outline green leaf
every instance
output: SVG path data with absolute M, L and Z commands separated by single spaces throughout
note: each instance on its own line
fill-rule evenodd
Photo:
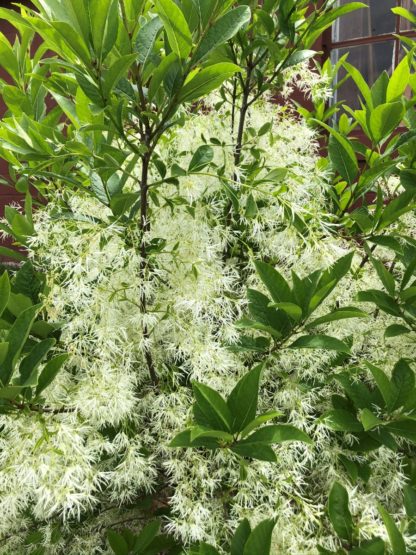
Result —
M 395 238 L 391 236 L 386 236 L 383 235 L 379 236 L 372 236 L 367 240 L 375 244 L 380 245 L 390 249 L 397 253 L 397 254 L 402 255 L 403 253 L 403 248 L 400 242 Z
M 239 321 L 239 327 L 248 327 L 265 331 L 278 338 L 285 334 L 290 330 L 290 322 L 285 313 L 281 311 L 277 311 L 269 307 L 270 299 L 258 291 L 251 289 L 247 289 L 247 295 L 249 302 L 249 308 L 250 314 L 256 321 L 254 325 L 250 325 L 249 321 L 247 326 L 245 320 Z
M 107 205 L 109 204 L 110 198 L 107 190 L 100 175 L 94 172 L 92 172 L 90 176 L 91 189 L 97 199 L 104 204 Z
M 388 326 L 385 331 L 384 336 L 386 338 L 396 337 L 405 334 L 410 333 L 412 330 L 402 325 L 398 324 L 393 324 L 389 326 Z
M 143 26 L 138 33 L 135 42 L 135 50 L 138 55 L 138 60 L 144 67 L 152 54 L 156 39 L 159 33 L 163 27 L 163 23 L 159 17 L 154 17 Z
M 160 530 L 161 524 L 160 520 L 154 520 L 145 526 L 140 532 L 138 536 L 134 545 L 134 551 L 138 553 L 145 553 L 147 549 L 151 543 L 158 534 Z
M 326 425 L 335 431 L 350 432 L 352 433 L 357 432 L 363 432 L 363 427 L 357 419 L 354 414 L 346 410 L 342 409 L 334 409 L 324 414 L 322 418 Z
M 252 555 L 256 554 L 260 555 L 270 555 L 271 543 L 273 530 L 275 526 L 275 520 L 264 520 L 255 527 L 248 538 L 244 548 L 243 555 Z
M 220 430 L 212 430 L 197 426 L 190 428 L 191 433 L 190 438 L 191 443 L 198 439 L 203 438 L 213 438 L 217 440 L 220 440 L 226 443 L 231 443 L 233 440 L 233 435 L 227 432 Z
M 400 172 L 400 181 L 402 186 L 407 190 L 412 190 L 414 191 L 416 187 L 416 170 L 412 169 L 405 169 Z
M 360 291 L 357 295 L 357 300 L 360 302 L 367 302 L 376 304 L 377 307 L 385 312 L 394 316 L 401 316 L 400 308 L 395 299 L 387 294 L 383 291 L 375 290 L 368 290 L 366 291 Z
M 197 149 L 192 158 L 188 168 L 188 173 L 194 173 L 200 171 L 211 163 L 214 157 L 214 152 L 212 147 L 208 145 L 202 145 Z
M 387 87 L 389 83 L 389 76 L 387 72 L 383 71 L 377 79 L 373 85 L 371 89 L 371 93 L 374 106 L 378 106 L 386 102 L 386 97 Z
M 354 528 L 351 514 L 349 508 L 349 498 L 346 490 L 340 483 L 335 482 L 332 487 L 329 495 L 328 506 L 328 512 L 330 520 L 334 529 L 340 538 L 350 542 L 352 540 L 353 528 Z
M 260 261 L 255 261 L 255 268 L 260 278 L 268 290 L 272 298 L 275 303 L 289 302 L 293 302 L 293 296 L 288 284 L 281 274 L 271 265 Z
M 103 79 L 103 93 L 105 98 L 108 99 L 113 89 L 121 79 L 125 75 L 132 64 L 136 59 L 136 54 L 128 54 L 117 59 L 110 67 L 105 73 Z
M 216 438 L 210 437 L 198 437 L 193 440 L 191 440 L 192 429 L 188 429 L 182 432 L 181 432 L 174 437 L 170 442 L 169 447 L 173 448 L 177 448 L 204 447 L 210 449 L 218 449 L 220 446 Z
M 391 407 L 397 394 L 393 391 L 394 387 L 390 382 L 386 374 L 381 369 L 366 361 L 365 363 L 368 368 L 372 374 L 374 379 L 381 394 L 387 407 Z
M 352 318 L 364 318 L 369 317 L 367 313 L 357 308 L 353 307 L 344 307 L 335 310 L 328 314 L 318 318 L 307 324 L 306 329 L 309 329 L 317 326 L 335 321 Z
M 49 386 L 53 381 L 57 375 L 61 368 L 68 358 L 69 354 L 62 354 L 53 358 L 45 364 L 44 368 L 40 374 L 36 391 L 36 395 L 39 396 L 41 392 Z
M 235 453 L 241 457 L 264 461 L 269 462 L 277 462 L 277 458 L 273 448 L 266 444 L 260 443 L 252 444 L 254 443 L 247 444 L 243 444 L 237 443 L 230 447 L 230 450 Z
M 243 26 L 250 22 L 251 16 L 251 12 L 248 6 L 241 6 L 229 11 L 212 25 L 208 30 L 201 42 L 197 50 L 192 58 L 192 62 L 194 65 L 200 61 L 221 44 L 223 44 L 233 37 Z
M 178 60 L 176 53 L 172 52 L 162 60 L 153 72 L 152 78 L 149 87 L 148 93 L 149 101 L 153 99 L 158 91 L 165 77 L 172 65 L 174 65 Z
M 276 303 L 269 303 L 268 307 L 272 308 L 276 308 L 286 313 L 290 318 L 296 322 L 299 322 L 302 318 L 303 312 L 301 307 L 293 303 L 289 302 L 280 302 Z
M 386 551 L 385 544 L 383 540 L 379 538 L 375 538 L 371 540 L 366 540 L 360 543 L 360 546 L 350 551 L 350 555 L 385 555 Z
M 194 413 L 196 421 L 202 426 L 216 430 L 220 430 L 230 432 L 232 428 L 232 416 L 226 403 L 222 397 L 213 389 L 201 383 L 193 382 L 192 386 L 196 402 L 194 406 Z
M 407 516 L 413 519 L 416 517 L 416 490 L 409 485 L 405 485 L 403 489 L 404 499 L 404 504 Z
M 406 19 L 415 25 L 416 25 L 416 15 L 404 8 L 400 7 L 396 7 L 391 9 L 391 11 L 395 14 L 400 16 Z
M 378 227 L 380 230 L 385 228 L 395 221 L 399 219 L 402 215 L 414 209 L 415 205 L 412 201 L 414 201 L 414 192 L 410 191 L 406 191 L 400 195 L 392 200 L 386 207 L 381 217 Z
M 395 295 L 395 280 L 391 272 L 387 270 L 383 263 L 376 259 L 371 256 L 371 261 L 382 283 L 389 294 L 393 296 Z
M 382 104 L 378 106 L 371 112 L 369 126 L 372 137 L 375 143 L 379 143 L 384 139 L 388 138 L 393 131 L 399 126 L 404 114 L 404 108 L 401 102 Z
M 195 553 L 195 555 L 219 555 L 219 552 L 212 546 L 208 544 L 204 543 L 203 543 L 199 545 L 199 549 L 197 553 Z M 193 551 L 191 551 L 190 555 L 194 555 Z
M 373 101 L 371 91 L 369 86 L 359 70 L 347 62 L 344 61 L 342 65 L 353 80 L 364 99 L 369 108 L 372 109 L 373 107 Z
M 394 421 L 384 426 L 384 429 L 393 434 L 406 439 L 416 444 L 416 421 L 411 419 L 404 419 L 400 420 Z
M 245 545 L 251 532 L 250 522 L 245 518 L 240 523 L 232 539 L 231 544 L 231 548 L 230 555 L 242 555 Z
M 0 365 L 2 365 L 6 357 L 9 345 L 9 343 L 7 342 L 0 342 Z
M 366 408 L 361 411 L 360 415 L 360 419 L 364 428 L 365 432 L 373 429 L 383 424 L 383 422 L 374 415 L 369 409 Z
M 9 302 L 10 292 L 11 290 L 9 277 L 7 272 L 5 271 L 2 275 L 0 279 L 0 316 L 2 315 L 7 306 Z
M 283 416 L 283 413 L 279 411 L 270 411 L 270 412 L 262 414 L 253 419 L 241 432 L 241 437 L 244 438 L 256 428 L 265 423 L 275 418 Z
M 0 379 L 3 385 L 7 385 L 13 373 L 14 368 L 30 332 L 31 327 L 37 315 L 41 305 L 37 305 L 28 308 L 19 315 L 15 321 L 8 334 L 7 340 L 9 344 L 7 355 L 1 368 L 0 369 Z
M 336 170 L 350 185 L 354 183 L 354 181 L 358 174 L 359 170 L 358 162 L 356 156 L 349 140 L 344 137 L 339 133 L 324 123 L 314 119 L 312 121 L 324 127 L 331 135 L 328 149 L 331 162 Z
M 252 194 L 250 193 L 247 198 L 245 213 L 245 217 L 248 219 L 251 219 L 255 217 L 258 213 L 258 207 L 256 202 Z
M 56 340 L 52 338 L 46 339 L 35 344 L 35 345 L 30 352 L 22 361 L 19 366 L 20 380 L 20 385 L 36 385 L 36 383 L 32 383 L 28 384 L 27 382 L 30 378 L 33 379 L 37 369 L 42 360 L 50 350 L 55 344 Z
M 391 411 L 405 405 L 409 396 L 415 388 L 415 376 L 413 371 L 405 360 L 401 359 L 396 364 L 393 370 L 391 383 L 396 387 L 393 390 L 394 399 L 392 400 Z
M 101 61 L 105 60 L 107 56 L 115 44 L 117 37 L 119 24 L 118 13 L 118 3 L 114 0 L 89 0 L 88 4 L 90 15 L 91 31 L 94 49 L 97 58 Z
M 78 58 L 88 67 L 90 65 L 91 57 L 88 49 L 80 34 L 69 24 L 63 21 L 52 21 L 51 24 L 52 28 L 56 31 L 56 36 L 57 38 L 56 45 L 61 47 L 59 50 L 63 51 L 62 55 L 66 57 L 66 49 L 61 46 L 63 42 L 75 55 Z M 45 34 L 48 32 L 46 27 L 42 26 Z M 39 25 L 37 25 L 37 30 L 42 34 L 41 30 L 39 29 Z
M 107 530 L 107 536 L 110 546 L 115 554 L 116 555 L 129 555 L 130 550 L 126 541 L 122 535 L 117 533 L 112 530 Z
M 14 400 L 19 396 L 22 391 L 22 386 L 9 386 L 5 387 L 1 387 L 0 390 L 0 399 L 8 400 L 10 401 Z
M 382 505 L 378 503 L 378 509 L 383 521 L 387 531 L 389 537 L 390 543 L 392 550 L 392 555 L 406 555 L 407 553 L 406 546 L 402 535 L 396 525 L 393 519 Z
M 241 70 L 238 66 L 232 63 L 222 62 L 204 68 L 193 76 L 192 79 L 186 82 L 179 95 L 179 102 L 191 102 L 211 92 L 220 86 L 225 81 Z
M 255 419 L 257 410 L 259 387 L 260 380 L 263 364 L 260 364 L 243 376 L 239 381 L 230 394 L 227 400 L 227 404 L 232 416 L 232 432 L 241 432 L 249 423 Z
M 250 445 L 254 446 L 262 444 L 276 444 L 288 441 L 298 441 L 311 444 L 312 442 L 308 435 L 294 426 L 286 424 L 272 424 L 259 429 L 246 438 L 240 441 L 236 444 L 237 446 Z
M 289 346 L 289 348 L 296 349 L 306 348 L 311 349 L 320 349 L 338 351 L 336 352 L 350 353 L 350 346 L 338 339 L 330 336 L 324 335 L 313 335 L 309 336 L 303 336 L 299 338 Z
M 298 50 L 289 56 L 289 57 L 282 67 L 284 68 L 288 68 L 299 64 L 311 58 L 317 54 L 317 52 L 312 50 Z
M 7 306 L 7 310 L 16 317 L 17 317 L 25 310 L 33 306 L 31 299 L 25 295 L 20 293 L 16 294 L 12 292 L 10 294 L 9 301 Z
M 185 17 L 182 11 L 176 3 L 172 0 L 155 0 L 156 10 L 163 22 L 170 46 L 173 52 L 181 59 L 186 59 L 190 54 L 192 47 L 192 36 Z
M 409 61 L 407 56 L 405 56 L 394 71 L 390 79 L 387 89 L 386 98 L 387 102 L 392 102 L 401 98 L 409 83 L 410 74 L 410 70 Z

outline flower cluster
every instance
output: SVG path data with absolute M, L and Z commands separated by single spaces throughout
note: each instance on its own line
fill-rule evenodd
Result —
M 188 382 L 198 380 L 227 395 L 255 358 L 230 348 L 238 341 L 237 321 L 246 310 L 246 286 L 263 289 L 250 258 L 223 257 L 228 244 L 237 250 L 240 243 L 255 246 L 257 258 L 271 260 L 289 280 L 292 268 L 301 276 L 331 264 L 353 247 L 334 231 L 326 207 L 329 178 L 320 161 L 315 131 L 280 107 L 258 102 L 249 113 L 249 126 L 256 130 L 271 122 L 267 133 L 253 139 L 266 163 L 255 179 L 239 180 L 233 160 L 229 115 L 225 109 L 189 115 L 184 126 L 173 131 L 157 152 L 168 168 L 177 162 L 186 167 L 190 162 L 189 145 L 216 136 L 214 164 L 225 166 L 227 175 L 237 175 L 229 186 L 239 192 L 240 227 L 229 230 L 224 221 L 223 181 L 208 171 L 181 177 L 178 185 L 164 185 L 159 204 L 152 207 L 152 225 L 147 237 L 148 243 L 163 241 L 163 247 L 152 254 L 146 277 L 142 277 L 139 230 L 111 221 L 110 211 L 83 191 L 57 197 L 35 215 L 35 233 L 28 250 L 33 263 L 45 272 L 48 286 L 44 302 L 50 322 L 63 322 L 61 342 L 71 359 L 46 394 L 46 403 L 67 409 L 59 414 L 0 415 L 0 529 L 1 553 L 18 553 L 34 522 L 49 553 L 106 553 L 101 533 L 109 524 L 126 519 L 134 528 L 139 522 L 139 506 L 149 493 L 157 491 L 158 504 L 171 506 L 166 528 L 187 545 L 200 540 L 220 545 L 244 516 L 256 523 L 269 516 L 278 519 L 271 553 L 314 554 L 317 542 L 331 550 L 340 546 L 329 525 L 323 525 L 327 493 L 333 480 L 346 472 L 338 463 L 343 449 L 316 416 L 330 407 L 331 396 L 340 389 L 325 378 L 336 356 L 328 351 L 282 349 L 265 370 L 260 397 L 261 411 L 279 410 L 287 416 L 287 421 L 311 435 L 314 444 L 289 443 L 276 448 L 277 463 L 250 462 L 243 477 L 238 457 L 229 451 L 173 450 L 168 443 L 190 421 L 193 401 Z M 380 500 L 393 512 L 399 510 L 404 479 L 402 456 L 384 447 L 369 455 L 371 477 L 368 487 L 350 487 L 352 513 L 359 519 L 362 538 L 386 535 L 375 505 Z M 322 328 L 341 340 L 353 335 L 352 360 L 358 364 L 364 359 L 391 367 L 401 353 L 414 354 L 415 344 L 401 337 L 383 340 L 384 327 L 395 318 L 386 315 L 326 324 Z M 327 313 L 338 303 L 352 305 L 358 291 L 378 287 L 380 279 L 370 266 L 360 270 L 362 254 L 357 246 L 352 272 L 319 309 L 317 316 Z M 161 382 L 157 388 L 149 384 L 145 353 L 151 353 Z M 58 541 L 53 542 L 53 520 L 63 523 Z M 410 234 L 416 223 L 409 215 L 404 223 Z M 247 215 L 248 198 L 254 200 L 257 210 Z M 298 219 L 306 223 L 307 232 L 301 233 L 295 224 Z M 149 303 L 145 314 L 140 303 L 144 291 Z M 282 169 L 281 175 L 266 178 L 274 168 Z M 131 179 L 127 190 L 135 192 L 135 181 Z M 317 86 L 313 78 L 308 86 L 313 93 Z M 143 323 L 151 333 L 143 338 Z M 293 77 L 306 74 L 303 66 Z

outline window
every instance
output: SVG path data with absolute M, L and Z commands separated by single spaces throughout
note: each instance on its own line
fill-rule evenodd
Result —
M 391 9 L 395 7 L 403 7 L 416 14 L 416 7 L 413 0 L 365 0 L 369 7 L 351 13 L 339 19 L 327 36 L 326 42 L 333 64 L 348 52 L 348 62 L 359 69 L 368 83 L 372 85 L 384 69 L 390 74 L 398 64 L 404 53 L 400 40 L 396 35 L 416 37 L 416 33 L 408 21 L 394 14 Z M 337 92 L 335 100 L 342 100 L 353 109 L 359 107 L 357 90 L 352 80 L 347 80 Z M 338 6 L 348 4 L 352 0 L 338 0 Z M 339 77 L 341 80 L 344 75 L 341 70 Z

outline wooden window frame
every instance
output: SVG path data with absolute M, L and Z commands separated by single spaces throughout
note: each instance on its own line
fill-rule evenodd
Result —
M 399 37 L 403 37 L 416 38 L 416 30 L 401 30 L 400 26 L 402 18 L 395 13 L 395 33 L 387 33 L 371 36 L 359 37 L 341 41 L 333 41 L 333 27 L 328 28 L 323 34 L 321 50 L 322 50 L 322 57 L 323 61 L 327 60 L 335 49 L 346 48 L 350 48 L 364 45 L 384 43 L 390 41 L 394 41 L 394 65 L 393 70 L 396 68 L 400 60 L 400 48 L 401 42 Z M 364 132 L 358 130 L 353 132 L 353 136 L 364 143 L 368 140 L 365 136 Z M 396 0 L 396 7 L 403 7 L 403 0 Z M 403 128 L 399 127 L 396 132 L 401 133 Z M 356 95 L 359 96 L 358 90 Z
M 351 48 L 357 46 L 394 41 L 394 68 L 397 67 L 400 60 L 399 56 L 400 52 L 400 40 L 399 36 L 412 38 L 416 38 L 416 30 L 402 30 L 400 27 L 402 17 L 396 14 L 395 16 L 395 29 L 394 33 L 388 33 L 371 36 L 360 37 L 339 41 L 333 41 L 333 31 L 332 27 L 326 30 L 323 35 L 323 42 L 322 47 L 324 59 L 328 59 L 330 57 L 333 50 L 341 48 Z M 403 7 L 403 0 L 396 0 L 396 7 Z

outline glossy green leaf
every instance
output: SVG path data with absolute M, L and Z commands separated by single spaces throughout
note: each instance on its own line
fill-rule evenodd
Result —
M 354 527 L 352 517 L 349 508 L 349 497 L 345 488 L 340 483 L 335 482 L 332 487 L 329 495 L 328 506 L 328 513 L 332 525 L 339 537 L 348 541 L 351 541 Z
M 354 318 L 364 318 L 369 317 L 367 313 L 357 308 L 353 307 L 344 307 L 335 310 L 328 314 L 318 318 L 307 324 L 306 329 L 308 329 L 322 325 L 328 323 L 340 320 Z
M 0 316 L 2 315 L 7 306 L 9 302 L 11 288 L 8 274 L 5 270 L 2 275 L 0 279 Z
M 394 277 L 391 272 L 387 269 L 383 263 L 377 259 L 371 257 L 371 261 L 380 279 L 386 290 L 390 295 L 395 296 L 395 281 Z
M 255 527 L 248 538 L 243 550 L 242 555 L 252 555 L 257 554 L 266 555 L 270 555 L 272 535 L 275 525 L 275 520 L 264 520 Z
M 118 15 L 118 2 L 115 0 L 89 0 L 88 5 L 90 14 L 91 32 L 93 45 L 96 56 L 100 61 L 104 61 L 115 44 L 117 38 L 119 22 Z
M 405 359 L 400 359 L 395 365 L 392 374 L 392 379 L 391 381 L 394 386 L 393 391 L 393 395 L 394 395 L 391 406 L 391 411 L 405 405 L 409 396 L 415 387 L 415 376 L 413 371 Z
M 157 12 L 162 20 L 165 28 L 171 49 L 180 59 L 186 59 L 190 53 L 192 48 L 192 36 L 185 17 L 182 11 L 176 3 L 172 0 L 155 0 L 155 4 Z
M 346 410 L 340 409 L 334 409 L 324 414 L 323 419 L 326 425 L 335 431 L 350 432 L 354 433 L 363 431 L 363 426 L 357 419 L 354 414 Z
M 269 303 L 269 308 L 276 308 L 286 313 L 290 318 L 296 322 L 299 322 L 302 318 L 303 312 L 301 307 L 293 303 L 287 302 L 279 302 L 277 303 Z
M 213 389 L 201 383 L 193 382 L 192 385 L 195 399 L 194 412 L 195 418 L 199 425 L 216 430 L 221 430 L 230 432 L 232 428 L 232 416 L 228 406 L 222 397 Z
M 55 344 L 56 340 L 52 338 L 46 339 L 35 344 L 28 355 L 22 360 L 19 367 L 20 379 L 20 385 L 36 385 L 36 383 L 27 384 L 27 381 L 32 378 L 38 367 L 41 362 L 46 355 Z
M 49 386 L 53 381 L 57 375 L 68 358 L 68 354 L 62 354 L 53 358 L 46 363 L 39 376 L 37 389 L 36 390 L 36 395 L 39 396 L 41 392 Z
M 0 379 L 3 385 L 7 385 L 12 375 L 15 366 L 30 332 L 31 327 L 40 309 L 40 305 L 36 305 L 28 308 L 21 313 L 17 318 L 10 330 L 7 339 L 9 346 L 6 357 L 0 369 Z
M 226 62 L 222 62 L 204 68 L 193 76 L 192 79 L 186 82 L 179 95 L 179 102 L 191 102 L 200 98 L 208 94 L 217 88 L 225 81 L 241 70 L 237 65 Z
M 350 352 L 350 346 L 344 342 L 336 338 L 330 336 L 324 335 L 307 335 L 299 338 L 290 345 L 289 344 L 289 348 L 296 349 L 301 349 L 305 348 L 312 349 L 316 349 L 331 350 L 339 352 L 348 353 Z
M 407 553 L 406 546 L 403 537 L 393 519 L 383 506 L 379 503 L 378 509 L 388 533 L 390 543 L 392 551 L 392 555 L 406 555 Z
M 395 397 L 394 387 L 391 383 L 384 371 L 372 364 L 367 361 L 365 363 L 369 369 L 385 402 L 387 407 L 391 407 L 394 401 Z
M 202 145 L 197 149 L 192 158 L 188 168 L 188 173 L 192 173 L 199 172 L 211 163 L 214 157 L 214 153 L 213 148 L 209 145 Z
M 107 532 L 107 536 L 109 544 L 115 555 L 129 555 L 130 551 L 129 547 L 126 541 L 122 535 L 110 529 Z
M 308 435 L 294 426 L 286 424 L 272 424 L 259 429 L 244 439 L 238 442 L 238 446 L 247 445 L 255 446 L 261 444 L 276 444 L 288 441 L 298 441 L 310 444 L 312 442 Z
M 134 545 L 134 550 L 138 553 L 146 553 L 146 550 L 158 534 L 160 530 L 161 524 L 160 520 L 157 519 L 144 526 L 138 535 Z
M 125 76 L 133 62 L 137 59 L 135 54 L 128 54 L 117 59 L 109 68 L 105 73 L 103 79 L 103 93 L 105 98 L 108 99 L 113 89 L 121 79 Z
M 251 533 L 251 529 L 249 521 L 247 519 L 243 519 L 240 523 L 233 537 L 231 542 L 230 555 L 242 555 L 245 545 Z
M 410 333 L 412 330 L 400 324 L 393 324 L 389 326 L 388 326 L 385 331 L 384 336 L 386 338 L 396 337 L 405 334 Z
M 386 98 L 387 102 L 393 102 L 400 98 L 403 94 L 409 84 L 410 72 L 409 60 L 406 55 L 404 57 L 394 71 L 390 79 L 387 89 Z
M 305 61 L 310 59 L 316 55 L 316 51 L 312 50 L 296 50 L 293 54 L 292 53 L 282 67 L 287 68 L 300 64 Z
M 395 102 L 393 103 L 388 103 L 379 105 L 371 112 L 369 124 L 370 130 L 375 143 L 379 143 L 384 139 L 388 138 L 393 131 L 399 126 L 404 114 L 404 109 L 401 102 Z
M 251 20 L 251 12 L 248 6 L 240 6 L 229 11 L 215 22 L 208 30 L 192 58 L 192 63 L 195 64 L 202 60 L 211 52 L 220 45 L 226 42 L 230 39 L 245 25 Z
M 406 439 L 415 444 L 416 444 L 416 421 L 411 419 L 403 419 L 390 422 L 384 428 L 389 432 L 393 434 Z
M 381 425 L 383 422 L 372 413 L 369 409 L 366 408 L 361 411 L 360 416 L 360 420 L 363 426 L 365 431 L 368 431 L 373 429 Z
M 135 41 L 135 50 L 138 55 L 138 61 L 143 65 L 145 65 L 149 59 L 153 51 L 154 45 L 157 37 L 163 27 L 163 23 L 159 17 L 154 17 L 143 26 L 140 28 Z
M 268 290 L 272 298 L 275 303 L 289 302 L 293 302 L 293 296 L 288 284 L 281 274 L 271 265 L 260 261 L 255 261 L 255 268 L 260 278 Z
M 363 76 L 358 69 L 353 66 L 347 62 L 343 62 L 342 64 L 348 73 L 355 83 L 358 89 L 365 101 L 368 107 L 371 109 L 373 108 L 373 101 L 370 88 Z
M 227 404 L 232 416 L 232 432 L 241 432 L 249 423 L 255 419 L 257 410 L 259 387 L 263 364 L 257 366 L 242 377 L 232 391 L 227 400 Z
M 359 171 L 358 162 L 356 156 L 349 140 L 333 129 L 324 123 L 317 120 L 312 120 L 320 125 L 330 133 L 330 138 L 328 150 L 331 162 L 338 173 L 350 184 L 352 184 L 357 176 Z

